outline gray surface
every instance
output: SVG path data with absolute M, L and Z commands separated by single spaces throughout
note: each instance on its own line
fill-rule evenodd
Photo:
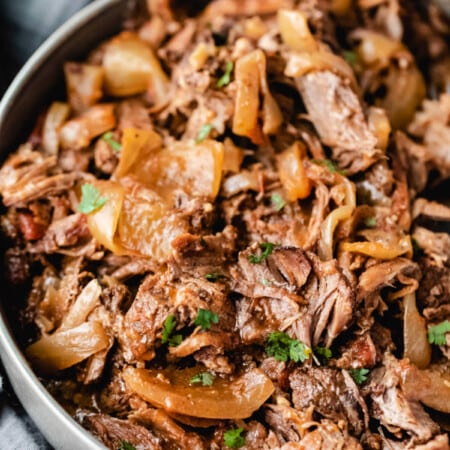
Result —
M 63 61 L 79 58 L 100 41 L 119 29 L 125 2 L 118 0 L 97 0 L 81 13 L 73 17 L 60 29 L 31 57 L 13 82 L 0 103 L 0 156 L 2 160 L 24 137 L 41 107 L 48 102 L 56 86 L 61 81 Z M 103 447 L 78 425 L 71 418 L 53 399 L 43 387 L 29 367 L 17 346 L 10 332 L 4 314 L 0 318 L 0 355 L 11 383 L 18 397 L 31 417 L 49 441 L 55 448 L 71 450 L 99 449 Z M 0 415 L 3 426 L 0 448 L 31 450 L 35 448 L 45 448 L 45 442 L 38 436 L 27 442 L 14 442 L 14 429 L 18 433 L 30 430 L 29 419 L 21 420 L 15 415 L 4 415 L 4 410 Z M 55 5 L 61 1 L 40 2 Z M 23 0 L 16 0 L 16 4 L 29 3 Z M 8 440 L 2 435 L 8 431 Z

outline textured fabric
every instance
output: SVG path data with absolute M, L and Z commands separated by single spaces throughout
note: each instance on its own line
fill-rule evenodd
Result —
M 90 1 L 86 0 L 0 0 L 0 56 L 2 63 L 0 71 L 0 97 L 15 74 L 34 51 L 57 27 Z M 51 448 L 21 406 L 7 381 L 0 377 L 0 448 L 11 450 L 50 450 Z

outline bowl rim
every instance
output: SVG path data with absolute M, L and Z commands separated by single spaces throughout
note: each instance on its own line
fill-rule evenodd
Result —
M 0 303 L 0 357 L 10 379 L 12 370 L 18 379 L 27 380 L 33 395 L 34 400 L 40 404 L 42 408 L 48 408 L 60 420 L 60 424 L 70 429 L 77 437 L 84 448 L 101 449 L 106 448 L 86 430 L 72 418 L 69 414 L 51 395 L 40 381 L 29 365 L 22 351 L 16 343 L 5 316 L 3 308 Z M 43 42 L 27 61 L 15 77 L 2 97 L 0 104 L 0 130 L 7 114 L 14 106 L 15 101 L 27 84 L 41 67 L 46 64 L 54 52 L 82 26 L 92 20 L 106 10 L 114 5 L 121 3 L 121 0 L 95 0 L 78 11 L 65 22 Z M 50 443 L 53 441 L 52 437 L 36 424 L 42 433 Z M 20 401 L 24 408 L 34 421 L 36 423 L 26 404 Z

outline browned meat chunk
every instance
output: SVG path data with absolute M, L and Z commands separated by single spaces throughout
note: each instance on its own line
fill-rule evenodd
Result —
M 147 429 L 142 426 L 131 423 L 128 421 L 115 418 L 102 414 L 86 414 L 80 418 L 81 424 L 90 431 L 107 447 L 111 449 L 117 449 L 122 447 L 124 442 L 134 446 L 138 450 L 162 450 L 161 441 Z
M 375 148 L 377 140 L 369 129 L 358 97 L 347 82 L 337 75 L 328 71 L 315 71 L 298 78 L 296 81 L 309 115 L 323 142 L 332 148 L 333 157 L 338 163 L 340 168 L 345 169 L 350 173 L 355 173 L 366 169 L 380 157 L 381 153 Z
M 324 417 L 336 422 L 340 420 L 348 421 L 349 427 L 355 434 L 360 435 L 364 431 L 368 424 L 368 414 L 367 407 L 359 392 L 358 388 L 350 375 L 346 372 L 328 368 L 319 368 L 314 367 L 310 368 L 295 369 L 289 378 L 292 391 L 292 399 L 295 407 L 300 410 L 304 410 L 313 405 L 315 411 Z
M 380 421 L 381 424 L 394 434 L 404 431 L 412 438 L 415 443 L 423 443 L 429 441 L 433 436 L 439 432 L 439 427 L 429 416 L 417 401 L 410 401 L 400 387 L 400 382 L 402 374 L 402 369 L 399 363 L 394 357 L 387 355 L 384 361 L 384 366 L 373 371 L 370 378 L 370 383 L 367 390 L 370 392 L 371 404 L 371 415 Z

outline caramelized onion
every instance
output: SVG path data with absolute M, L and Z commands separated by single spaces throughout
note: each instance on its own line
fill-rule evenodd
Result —
M 333 240 L 334 232 L 337 226 L 341 221 L 349 219 L 354 211 L 354 206 L 347 205 L 338 208 L 334 210 L 328 215 L 324 221 L 321 226 L 321 238 L 318 243 L 318 253 L 320 258 L 325 261 L 333 258 Z
M 259 95 L 259 70 L 257 61 L 253 52 L 238 59 L 235 66 L 236 93 L 235 102 L 235 110 L 233 118 L 233 133 L 243 136 L 246 136 L 255 141 L 259 140 L 258 127 Z
M 389 142 L 389 138 L 391 131 L 391 127 L 390 122 L 385 110 L 378 108 L 374 107 L 370 107 L 368 111 L 368 122 L 370 131 L 374 134 L 377 139 L 377 147 L 382 150 L 386 150 Z
M 217 378 L 212 386 L 189 386 L 189 381 L 199 370 L 188 369 L 168 371 L 152 371 L 143 369 L 129 368 L 123 372 L 123 377 L 129 389 L 153 405 L 162 408 L 168 412 L 189 416 L 211 419 L 241 419 L 249 417 L 274 393 L 274 386 L 270 379 L 259 369 L 252 369 L 241 376 L 231 381 L 224 380 Z
M 243 161 L 244 157 L 244 153 L 242 149 L 236 146 L 230 138 L 226 138 L 224 142 L 224 151 L 223 172 L 228 172 L 226 171 L 237 173 L 240 171 L 240 167 Z
M 42 132 L 42 145 L 45 151 L 51 155 L 55 155 L 58 153 L 59 145 L 59 130 L 69 116 L 70 110 L 68 103 L 57 102 L 53 102 L 50 107 L 46 115 Z
M 322 49 L 314 52 L 292 53 L 290 56 L 284 72 L 286 76 L 296 78 L 313 71 L 330 70 L 345 78 L 351 80 L 352 84 L 356 85 L 354 74 L 352 69 L 346 61 L 341 57 L 327 50 Z
M 341 244 L 340 248 L 344 251 L 360 253 L 375 258 L 385 260 L 393 259 L 404 254 L 410 254 L 412 250 L 411 240 L 409 236 L 404 236 L 397 241 L 397 243 L 393 244 L 389 242 L 352 242 L 354 243 L 345 242 Z
M 311 183 L 306 173 L 303 163 L 303 158 L 305 153 L 305 149 L 300 142 L 295 142 L 293 145 L 279 155 L 277 159 L 277 164 L 279 176 L 289 201 L 294 201 L 299 199 L 303 199 L 309 196 L 312 188 Z
M 416 298 L 414 293 L 410 293 L 405 296 L 403 300 L 404 312 L 403 334 L 404 340 L 404 357 L 409 359 L 414 364 L 421 369 L 428 367 L 431 359 L 431 347 L 428 341 L 427 334 L 427 328 L 425 319 L 419 313 L 416 306 Z
M 121 212 L 125 194 L 125 190 L 119 183 L 111 181 L 99 181 L 94 184 L 99 192 L 101 197 L 108 199 L 103 207 L 87 215 L 88 226 L 91 233 L 96 240 L 102 245 L 117 254 L 122 254 L 123 250 L 115 240 L 115 235 Z
M 46 374 L 51 374 L 72 366 L 80 362 L 108 346 L 109 342 L 108 336 L 100 323 L 96 322 L 86 322 L 75 328 L 56 332 L 51 335 L 44 336 L 36 342 L 32 344 L 26 349 L 26 353 L 34 368 L 41 373 Z
M 89 314 L 99 302 L 101 292 L 101 288 L 97 280 L 98 279 L 93 279 L 85 286 L 65 316 L 57 332 L 76 327 L 85 322 Z
M 306 17 L 302 12 L 293 10 L 279 9 L 277 17 L 278 24 L 283 42 L 292 49 L 301 52 L 312 52 L 318 49 L 318 46 L 309 28 Z
M 152 99 L 155 104 L 161 104 L 165 102 L 170 88 L 170 84 L 168 79 L 161 67 L 160 63 L 149 46 L 135 34 L 130 32 L 122 32 L 107 44 L 103 60 L 103 65 L 105 72 L 105 88 L 107 93 L 111 95 L 121 97 L 138 94 L 149 90 Z

